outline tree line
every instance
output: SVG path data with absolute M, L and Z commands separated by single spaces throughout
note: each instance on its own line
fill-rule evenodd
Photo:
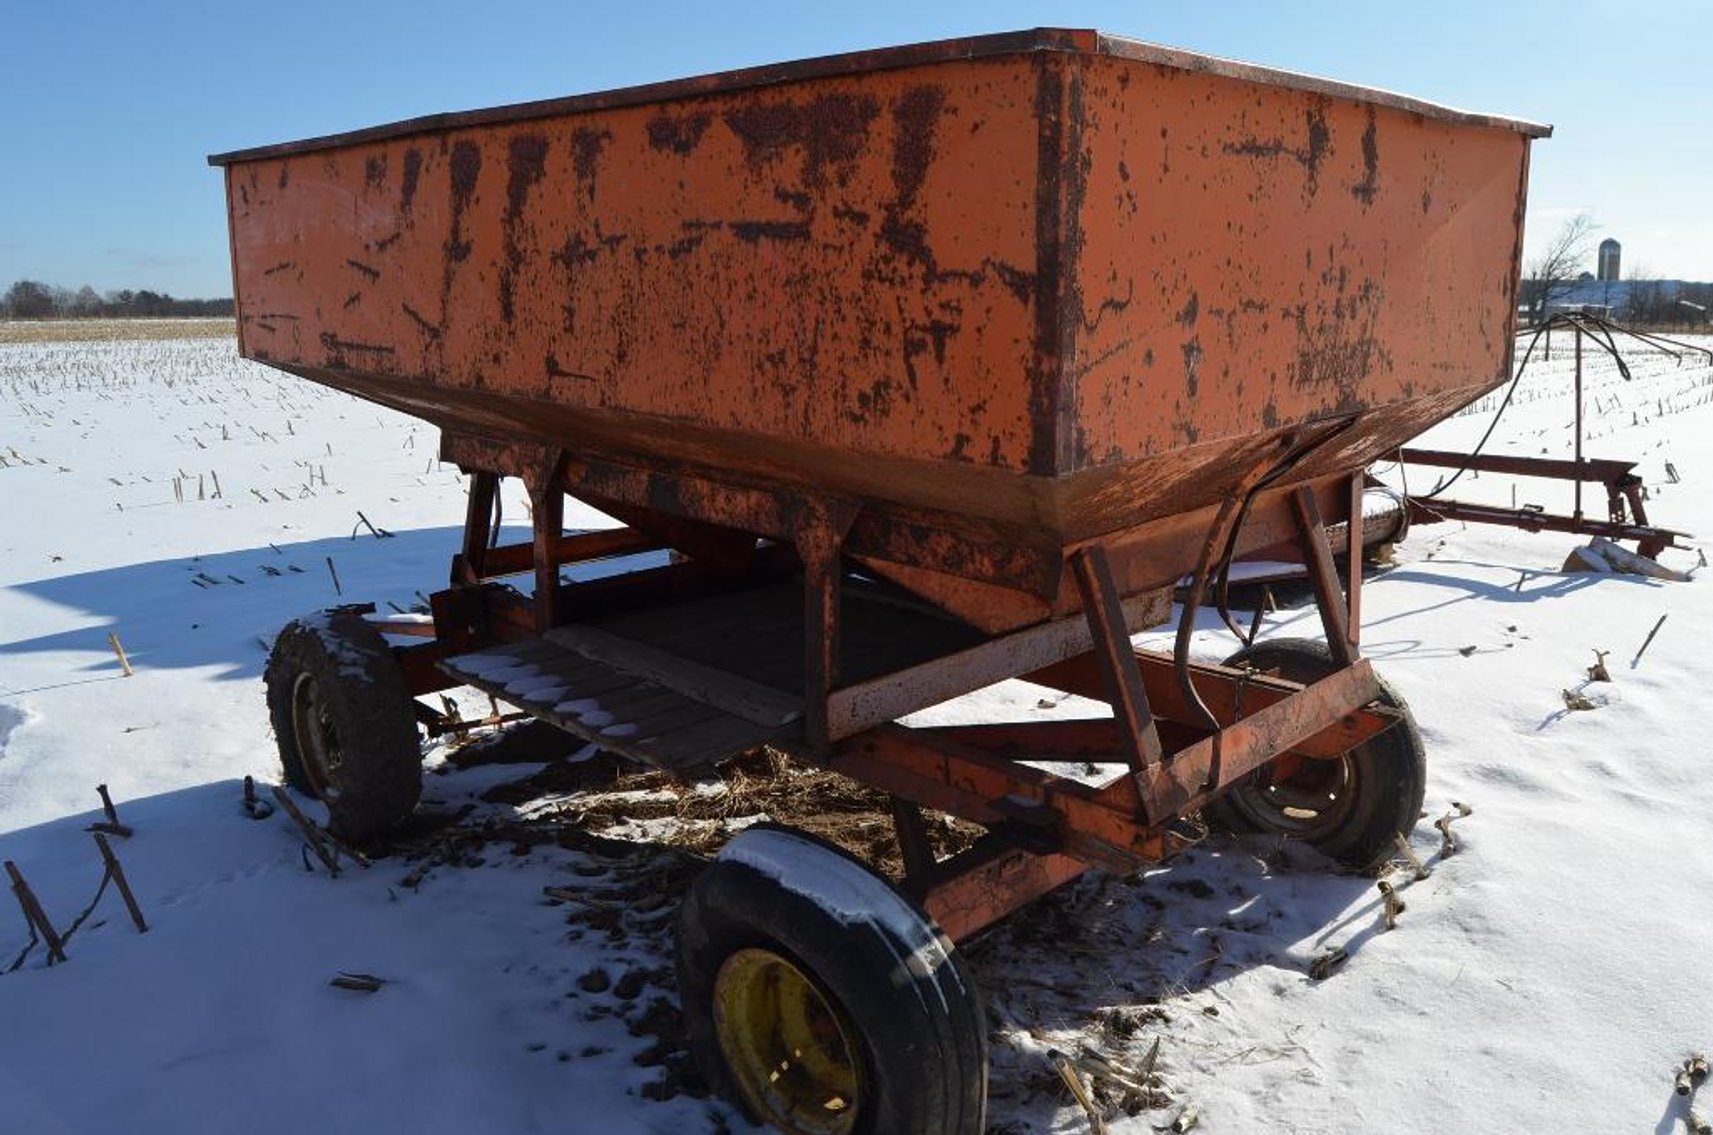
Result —
M 0 298 L 0 317 L 15 319 L 50 319 L 172 317 L 233 317 L 235 310 L 232 298 L 206 299 L 181 299 L 149 290 L 122 289 L 98 293 L 88 285 L 75 290 L 31 280 L 18 280 Z

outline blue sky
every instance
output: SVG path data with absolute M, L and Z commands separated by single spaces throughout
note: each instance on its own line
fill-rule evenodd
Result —
M 1625 268 L 1647 267 L 1657 276 L 1713 280 L 1713 95 L 1713 0 L 1641 5 L 1610 0 L 1367 2 L 975 2 L 725 3 L 384 2 L 191 3 L 96 0 L 0 0 L 0 288 L 23 276 L 68 286 L 151 288 L 186 297 L 230 294 L 221 182 L 204 155 L 439 112 L 558 96 L 839 51 L 1043 25 L 1084 27 L 1399 91 L 1444 104 L 1553 123 L 1558 134 L 1535 146 L 1528 223 L 1531 248 L 1577 211 L 1588 210 L 1625 248 Z

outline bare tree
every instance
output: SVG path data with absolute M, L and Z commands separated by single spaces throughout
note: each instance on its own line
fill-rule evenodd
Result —
M 55 300 L 50 286 L 37 281 L 19 280 L 8 289 L 0 305 L 11 318 L 26 319 L 48 318 L 56 314 Z
M 1543 318 L 1550 303 L 1573 286 L 1583 268 L 1594 233 L 1599 227 L 1590 214 L 1583 212 L 1567 219 L 1550 241 L 1526 266 L 1520 295 L 1528 310 L 1531 322 L 1538 322 Z
M 1650 266 L 1638 264 L 1630 274 L 1625 317 L 1628 321 L 1644 326 L 1663 328 L 1687 322 L 1695 312 L 1694 306 L 1680 304 L 1684 287 L 1681 281 L 1660 279 Z

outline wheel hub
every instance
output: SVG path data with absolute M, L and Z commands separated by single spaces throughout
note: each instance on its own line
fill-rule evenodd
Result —
M 1354 775 L 1348 755 L 1333 759 L 1310 759 L 1284 753 L 1254 785 L 1241 789 L 1248 804 L 1276 829 L 1301 835 L 1326 827 L 1347 803 Z
M 298 675 L 293 684 L 292 701 L 293 730 L 298 754 L 306 774 L 317 797 L 325 801 L 338 794 L 334 779 L 343 760 L 338 737 L 315 675 L 306 672 Z
M 740 1092 L 765 1121 L 790 1135 L 849 1135 L 857 1120 L 861 1074 L 853 1033 L 837 1006 L 791 961 L 771 950 L 753 947 L 738 950 L 724 961 L 715 979 L 713 994 L 714 1026 L 724 1057 Z

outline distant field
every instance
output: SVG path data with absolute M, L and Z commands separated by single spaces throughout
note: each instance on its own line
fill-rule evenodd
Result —
M 160 318 L 156 319 L 105 319 L 0 321 L 0 343 L 20 343 L 183 339 L 231 337 L 235 335 L 235 320 L 228 318 Z

